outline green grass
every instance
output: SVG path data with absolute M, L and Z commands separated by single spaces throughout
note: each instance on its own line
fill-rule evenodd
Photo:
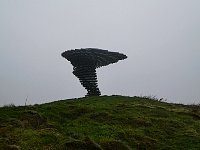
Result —
M 157 149 L 168 150 L 178 149 L 185 150 L 200 150 L 200 105 L 189 105 L 173 104 L 160 101 L 146 97 L 134 97 L 112 96 L 101 96 L 99 97 L 87 97 L 83 98 L 57 101 L 51 103 L 29 106 L 6 106 L 0 108 L 0 149 L 10 150 L 8 149 L 39 150 L 66 150 L 85 150 L 127 150 L 132 149 L 143 150 L 153 150 Z

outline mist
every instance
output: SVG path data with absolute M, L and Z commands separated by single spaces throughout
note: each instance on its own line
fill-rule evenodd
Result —
M 97 69 L 98 82 L 102 95 L 146 96 L 154 96 L 165 99 L 169 102 L 189 104 L 196 103 L 200 103 L 200 31 L 200 0 L 171 0 L 167 1 L 153 0 L 128 0 L 124 1 L 120 0 L 103 0 L 99 1 L 87 0 L 82 1 L 80 0 L 61 0 L 57 1 L 51 0 L 20 0 L 16 1 L 12 0 L 1 0 L 0 3 L 0 96 L 0 106 L 12 103 L 18 105 L 31 104 L 52 102 L 56 100 L 83 97 L 87 92 L 81 85 L 79 81 L 72 73 L 72 65 L 65 59 L 61 57 L 61 53 L 67 50 L 78 48 L 99 48 L 122 53 L 128 56 L 127 59 L 111 65 Z

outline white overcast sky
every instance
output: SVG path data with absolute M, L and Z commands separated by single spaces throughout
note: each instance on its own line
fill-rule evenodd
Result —
M 19 105 L 24 105 L 27 97 L 27 103 L 30 104 L 51 102 L 55 100 L 82 97 L 87 93 L 78 80 L 72 73 L 72 66 L 68 61 L 61 57 L 62 52 L 70 49 L 91 47 L 96 48 L 100 48 L 123 53 L 127 55 L 128 59 L 119 62 L 108 66 L 97 69 L 99 85 L 102 95 L 153 96 L 166 99 L 170 102 L 183 103 L 200 103 L 200 0 L 0 0 L 0 106 L 12 103 Z

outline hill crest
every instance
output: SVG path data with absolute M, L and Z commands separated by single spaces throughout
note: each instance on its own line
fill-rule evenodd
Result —
M 200 145 L 200 109 L 199 105 L 185 105 L 162 102 L 156 99 L 152 99 L 145 97 L 104 96 L 95 97 L 86 97 L 82 98 L 57 101 L 40 105 L 11 107 L 0 107 L 0 120 L 1 124 L 0 129 L 0 149 L 55 149 L 104 149 L 102 150 L 115 149 L 124 150 L 131 149 L 199 149 Z

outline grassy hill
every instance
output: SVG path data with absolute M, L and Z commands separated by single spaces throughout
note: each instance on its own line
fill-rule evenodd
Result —
M 51 103 L 29 106 L 5 106 L 0 108 L 0 149 L 7 150 L 16 150 L 20 149 L 27 150 L 34 150 L 38 149 L 49 150 L 83 150 L 127 150 L 131 149 L 146 150 L 164 149 L 169 150 L 177 149 L 186 150 L 200 150 L 200 105 L 190 105 L 172 104 L 158 101 L 157 99 L 153 99 L 141 97 L 106 96 L 100 97 L 87 97 L 83 98 L 57 101 Z

